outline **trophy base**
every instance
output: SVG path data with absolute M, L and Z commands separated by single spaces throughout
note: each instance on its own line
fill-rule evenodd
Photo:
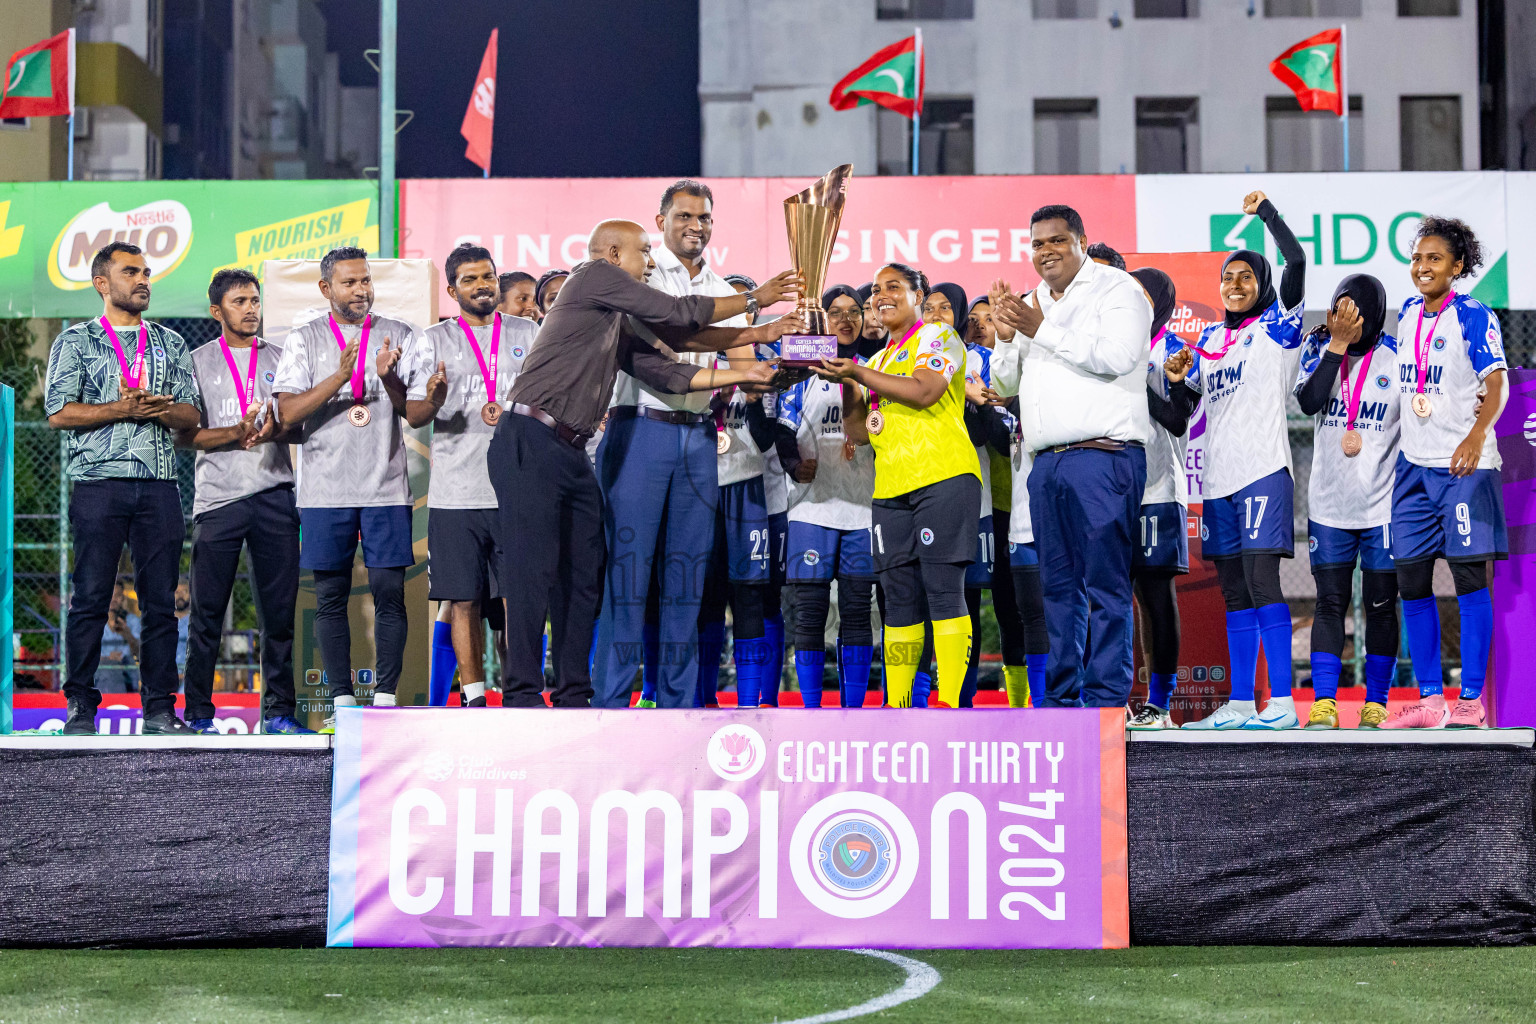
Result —
M 780 365 L 798 369 L 807 369 L 819 365 L 823 360 L 837 358 L 837 336 L 817 334 L 818 335 L 785 335 L 780 340 Z

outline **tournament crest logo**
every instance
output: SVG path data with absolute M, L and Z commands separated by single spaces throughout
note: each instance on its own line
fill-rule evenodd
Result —
M 524 349 L 520 346 L 515 346 L 512 350 L 512 354 L 514 358 L 522 358 L 524 355 Z
M 275 381 L 275 376 L 274 371 L 266 371 L 263 375 L 265 381 L 270 384 Z
M 891 863 L 891 840 L 884 829 L 869 820 L 850 818 L 825 831 L 818 842 L 818 867 L 822 877 L 834 887 L 852 893 L 862 892 L 878 885 L 889 871 Z
M 1319 542 L 1317 537 L 1314 536 L 1309 538 L 1308 544 L 1309 552 L 1314 553 L 1318 550 Z
M 813 549 L 807 549 L 803 555 L 803 560 L 806 565 L 810 566 L 814 566 L 818 564 L 820 560 L 819 552 Z
M 921 543 L 925 545 L 931 545 L 935 538 L 934 531 L 930 528 L 923 528 L 919 535 Z
M 790 871 L 801 894 L 813 905 L 824 912 L 843 919 L 869 919 L 890 910 L 906 896 L 918 874 L 920 856 L 916 830 L 903 811 L 886 798 L 867 792 L 852 791 L 834 794 L 817 802 L 802 815 L 794 827 L 789 850 Z
M 1439 351 L 1444 349 L 1446 345 L 1446 340 L 1442 337 L 1438 337 L 1434 339 L 1433 346 L 1434 350 Z
M 1381 389 L 1388 389 L 1390 386 L 1390 382 L 1388 376 L 1384 374 L 1377 375 L 1375 382 L 1377 387 Z
M 711 736 L 706 749 L 706 759 L 717 776 L 729 782 L 742 782 L 750 779 L 760 772 L 766 764 L 767 756 L 766 745 L 761 735 L 748 725 L 728 725 L 719 729 Z

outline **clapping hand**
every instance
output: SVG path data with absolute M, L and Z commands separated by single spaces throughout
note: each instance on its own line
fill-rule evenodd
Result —
M 386 336 L 383 341 L 382 346 L 376 357 L 376 368 L 378 376 L 382 380 L 394 374 L 397 365 L 401 356 L 401 350 L 392 347 L 391 339 Z
M 998 393 L 988 386 L 979 378 L 967 377 L 965 384 L 966 398 L 969 403 L 978 407 L 989 406 L 995 406 L 1003 404 L 1004 400 Z
M 446 400 L 448 386 L 445 361 L 440 360 L 437 364 L 436 370 L 428 379 L 426 385 L 426 398 L 435 409 L 440 409 Z
M 1194 363 L 1194 353 L 1189 347 L 1182 347 L 1165 361 L 1163 368 L 1166 378 L 1172 383 L 1179 383 L 1185 380 Z
M 269 401 L 252 407 L 248 416 L 253 412 L 260 416 L 264 409 L 264 416 L 259 429 L 248 430 L 245 438 L 242 442 L 242 447 L 247 450 L 262 444 L 269 443 L 278 434 L 279 426 L 274 403 Z
M 1043 315 L 1036 306 L 1011 293 L 1000 294 L 997 303 L 992 307 L 993 322 L 1031 339 L 1043 321 Z

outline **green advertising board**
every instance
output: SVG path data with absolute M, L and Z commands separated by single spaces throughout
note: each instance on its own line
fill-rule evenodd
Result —
M 95 251 L 113 239 L 140 245 L 152 272 L 152 317 L 207 316 L 206 286 L 215 270 L 242 266 L 260 274 L 267 259 L 317 259 L 335 246 L 356 245 L 377 256 L 379 245 L 377 186 L 365 180 L 343 181 L 184 181 L 0 183 L 0 317 L 78 317 L 100 312 L 101 302 L 91 284 L 90 263 Z

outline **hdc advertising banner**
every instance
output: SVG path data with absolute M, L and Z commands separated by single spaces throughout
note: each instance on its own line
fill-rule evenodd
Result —
M 1123 948 L 1129 937 L 1123 709 L 963 710 L 938 713 L 645 711 L 448 713 L 438 710 L 339 709 L 335 746 L 328 944 L 335 946 L 599 946 Z
M 1051 203 L 1069 203 L 1083 216 L 1088 237 L 1127 252 L 1136 249 L 1135 186 L 1133 176 L 859 177 L 856 168 L 825 284 L 863 285 L 882 265 L 897 260 L 923 269 L 934 283 L 954 281 L 976 296 L 1000 275 L 1021 290 L 1039 281 L 1029 261 L 1029 217 L 1036 208 Z M 586 258 L 586 241 L 595 223 L 612 218 L 635 220 L 652 233 L 653 245 L 661 245 L 656 220 L 662 193 L 675 179 L 570 179 L 408 180 L 401 183 L 402 256 L 442 262 L 456 245 L 467 240 L 489 248 L 501 272 L 521 270 L 536 276 L 553 267 L 568 268 Z M 783 201 L 812 183 L 809 178 L 704 179 L 713 192 L 714 233 L 707 252 L 708 263 L 721 274 L 744 273 L 760 281 L 790 267 Z

